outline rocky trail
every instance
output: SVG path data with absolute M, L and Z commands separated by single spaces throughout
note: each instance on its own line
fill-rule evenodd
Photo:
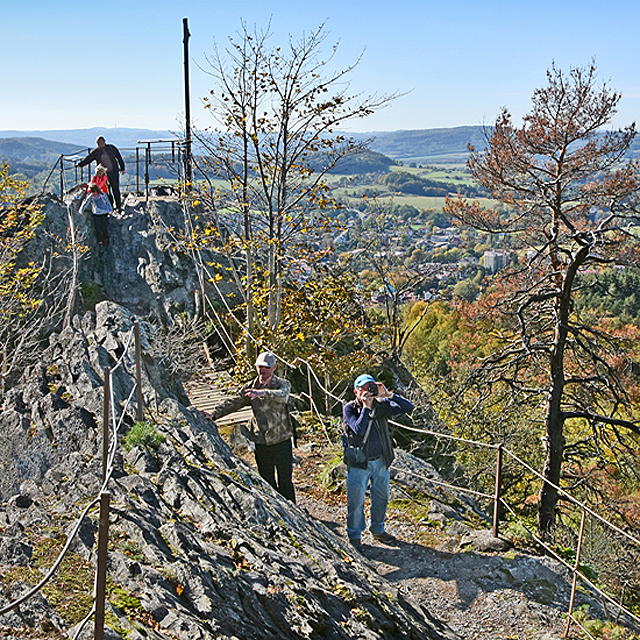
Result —
M 397 544 L 390 546 L 379 543 L 365 532 L 361 553 L 354 550 L 353 561 L 366 563 L 395 587 L 419 602 L 437 619 L 445 623 L 461 638 L 468 640 L 553 640 L 563 637 L 570 592 L 570 577 L 561 566 L 547 558 L 531 556 L 513 550 L 506 552 L 478 551 L 466 546 L 464 541 L 472 539 L 466 526 L 460 523 L 444 523 L 439 531 L 414 520 L 411 514 L 397 507 L 389 509 L 387 530 L 397 538 Z M 338 488 L 324 486 L 318 478 L 336 453 L 303 441 L 295 452 L 294 481 L 296 486 L 297 504 L 341 538 L 346 538 L 346 493 L 340 489 L 340 467 L 336 468 Z M 245 451 L 241 457 L 254 467 L 252 454 Z M 392 489 L 392 502 L 398 489 Z
M 465 544 L 473 538 L 465 524 L 442 517 L 440 528 L 417 521 L 413 514 L 394 505 L 394 498 L 407 498 L 401 488 L 392 486 L 392 505 L 388 512 L 387 530 L 398 538 L 395 546 L 382 545 L 365 532 L 361 552 L 354 550 L 354 560 L 369 563 L 379 575 L 418 601 L 436 618 L 445 623 L 460 637 L 469 640 L 550 640 L 563 637 L 570 594 L 570 577 L 564 568 L 548 558 L 531 556 L 515 551 L 478 551 Z M 327 487 L 320 479 L 325 469 L 335 463 L 336 450 L 320 445 L 314 440 L 302 438 L 295 452 L 294 479 L 298 505 L 340 537 L 346 539 L 346 493 L 342 487 L 345 470 L 340 464 L 332 474 L 335 484 Z M 252 454 L 243 448 L 242 437 L 238 446 L 233 425 L 248 419 L 250 415 L 246 412 L 227 416 L 221 430 L 244 461 L 255 468 Z M 190 389 L 189 396 L 197 407 L 208 409 L 221 399 L 225 392 L 210 386 Z
M 362 556 L 374 565 L 376 572 L 420 602 L 433 616 L 449 625 L 456 634 L 465 639 L 522 640 L 526 639 L 549 640 L 562 637 L 566 617 L 555 592 L 560 589 L 568 600 L 568 585 L 557 584 L 559 568 L 544 559 L 520 556 L 516 553 L 504 554 L 481 552 L 461 549 L 459 544 L 465 529 L 453 526 L 442 532 L 442 541 L 434 548 L 420 541 L 424 534 L 423 527 L 397 509 L 390 509 L 387 528 L 398 540 L 397 546 L 386 546 L 367 536 L 363 537 Z M 338 535 L 345 536 L 346 496 L 319 490 L 312 482 L 321 470 L 322 458 L 320 454 L 302 458 L 295 473 L 299 504 Z

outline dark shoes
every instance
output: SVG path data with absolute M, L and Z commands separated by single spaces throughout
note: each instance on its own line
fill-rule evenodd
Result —
M 362 543 L 360 538 L 355 538 L 351 539 L 350 537 L 349 542 L 349 544 L 355 549 L 360 551 L 361 549 L 362 551 Z
M 386 532 L 378 533 L 373 533 L 372 531 L 372 536 L 375 540 L 384 544 L 392 545 L 397 543 L 397 539 L 392 535 Z

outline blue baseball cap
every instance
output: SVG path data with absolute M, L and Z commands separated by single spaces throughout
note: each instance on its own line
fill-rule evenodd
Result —
M 373 382 L 375 383 L 375 379 L 371 375 L 367 374 L 362 374 L 356 378 L 354 382 L 354 389 L 361 387 L 368 383 Z

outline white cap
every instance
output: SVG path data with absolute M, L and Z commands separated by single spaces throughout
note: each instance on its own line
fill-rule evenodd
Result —
M 276 363 L 276 358 L 274 354 L 270 351 L 266 351 L 261 353 L 257 358 L 255 364 L 256 367 L 260 366 L 267 367 L 273 367 Z

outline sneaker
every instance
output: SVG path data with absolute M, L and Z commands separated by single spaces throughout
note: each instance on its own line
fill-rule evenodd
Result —
M 397 542 L 397 539 L 392 535 L 386 532 L 378 533 L 372 533 L 372 537 L 377 541 L 386 544 L 393 544 Z
M 351 539 L 350 537 L 349 542 L 349 544 L 353 547 L 358 550 L 362 550 L 362 543 L 360 538 L 355 538 Z

